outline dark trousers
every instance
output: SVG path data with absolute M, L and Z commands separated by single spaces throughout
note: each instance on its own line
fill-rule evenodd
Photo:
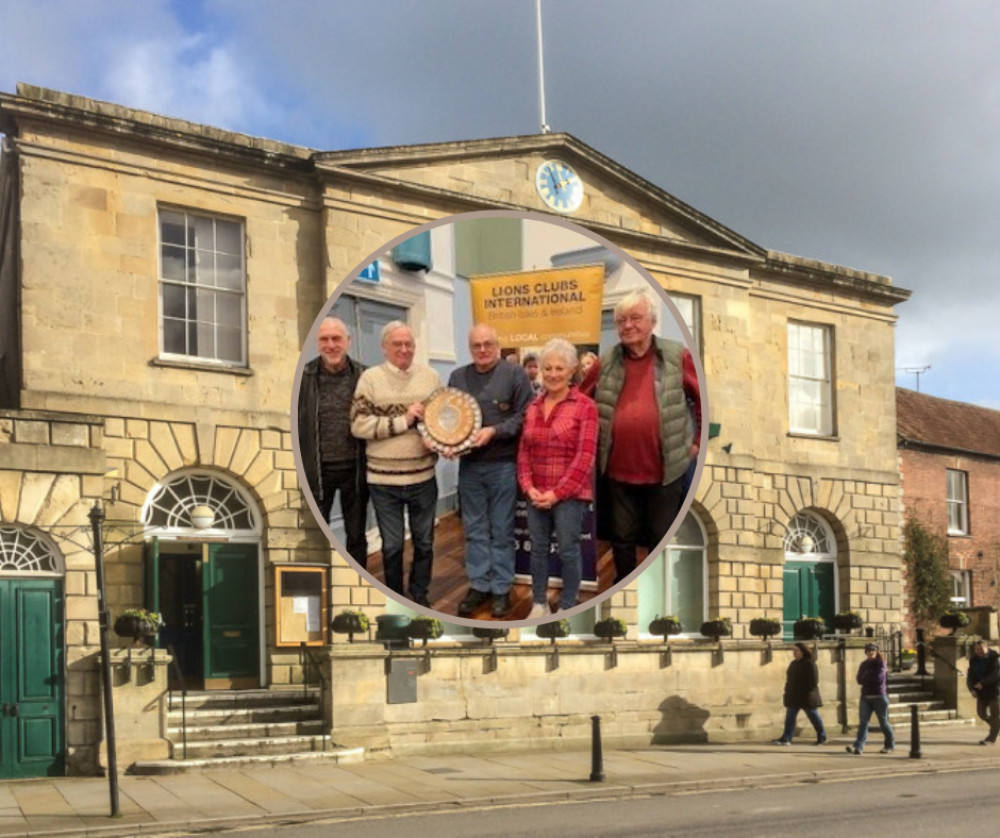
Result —
M 435 478 L 414 485 L 402 486 L 370 484 L 369 488 L 382 540 L 382 551 L 385 582 L 390 589 L 416 602 L 427 596 L 432 574 L 434 525 L 438 492 Z M 403 559 L 405 539 L 405 527 L 404 512 L 408 517 L 413 550 L 413 560 L 409 578 L 409 589 L 404 591 L 404 578 Z
M 682 489 L 683 477 L 665 485 L 644 485 L 623 483 L 606 477 L 612 547 L 616 571 L 616 584 L 636 569 L 636 546 L 643 546 L 651 550 L 660 543 L 675 520 L 684 497 Z
M 320 505 L 324 520 L 329 523 L 335 495 L 339 492 L 346 538 L 346 551 L 362 568 L 366 568 L 368 549 L 366 534 L 366 517 L 369 494 L 364 472 L 360 473 L 356 464 L 352 463 L 345 466 L 340 465 L 322 464 L 322 501 Z
M 996 741 L 1000 732 L 1000 697 L 995 697 L 989 701 L 977 696 L 977 713 L 980 718 L 989 725 L 989 732 L 986 738 L 990 741 Z

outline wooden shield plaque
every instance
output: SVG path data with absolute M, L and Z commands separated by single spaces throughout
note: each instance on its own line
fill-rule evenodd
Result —
M 426 400 L 424 418 L 417 426 L 420 433 L 431 442 L 435 450 L 447 456 L 461 455 L 471 449 L 472 437 L 482 428 L 482 415 L 479 405 L 473 396 L 456 388 L 444 387 L 437 390 Z

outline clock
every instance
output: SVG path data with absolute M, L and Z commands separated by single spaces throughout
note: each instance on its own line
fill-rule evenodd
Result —
M 584 186 L 580 177 L 568 164 L 556 159 L 551 159 L 542 163 L 536 171 L 535 182 L 538 193 L 545 205 L 556 212 L 571 213 L 578 209 L 583 200 Z

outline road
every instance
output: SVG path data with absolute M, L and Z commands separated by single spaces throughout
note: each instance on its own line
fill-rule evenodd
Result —
M 523 836 L 572 836 L 576 838 L 613 838 L 619 836 L 686 838 L 802 838 L 842 838 L 853 835 L 876 835 L 880 838 L 993 834 L 1000 823 L 1000 799 L 994 794 L 1000 771 L 982 772 L 959 771 L 929 775 L 899 776 L 867 781 L 818 782 L 806 785 L 679 794 L 592 802 L 496 807 L 422 815 L 396 816 L 358 820 L 263 827 L 250 833 L 277 838 L 341 838 L 363 834 L 367 838 L 439 838 L 474 835 L 478 838 L 519 838 Z

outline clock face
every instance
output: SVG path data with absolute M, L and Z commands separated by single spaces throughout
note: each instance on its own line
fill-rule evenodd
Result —
M 571 167 L 559 160 L 549 160 L 542 163 L 536 171 L 535 182 L 539 195 L 547 207 L 558 212 L 572 213 L 581 205 L 583 197 L 583 182 Z

